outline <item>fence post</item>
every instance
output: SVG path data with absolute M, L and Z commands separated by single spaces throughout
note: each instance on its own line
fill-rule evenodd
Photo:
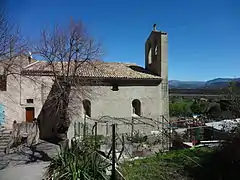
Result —
M 134 117 L 132 117 L 131 128 L 131 140 L 133 140 L 133 136 L 134 128 Z
M 84 115 L 84 119 L 83 130 L 83 142 L 85 140 L 86 134 L 86 115 Z
M 27 127 L 28 123 L 27 122 L 25 123 L 26 133 L 28 133 L 28 125 Z
M 168 121 L 169 123 L 169 129 L 170 133 L 168 134 L 170 134 L 169 141 L 169 145 L 168 149 L 169 151 L 172 146 L 173 130 L 172 123 L 170 118 L 170 116 Z
M 78 122 L 74 121 L 74 137 L 76 137 L 77 133 L 77 125 L 76 127 L 77 123 Z
M 95 122 L 95 149 L 97 149 L 97 136 L 98 126 L 97 128 L 98 124 L 99 123 Z
M 111 180 L 116 180 L 116 176 L 115 161 L 115 154 L 116 148 L 115 150 L 115 145 L 116 141 L 115 143 L 116 140 L 115 135 L 116 137 L 115 130 L 116 132 L 115 125 L 116 124 L 112 124 L 112 171 Z
M 80 137 L 81 133 L 80 135 L 81 129 L 81 123 L 79 122 L 77 123 L 78 127 L 77 136 Z
M 106 122 L 106 136 L 108 136 L 108 122 Z
M 161 132 L 161 137 L 162 141 L 161 139 L 162 147 L 163 152 L 165 150 L 164 143 L 164 137 L 165 135 L 164 128 L 163 115 L 160 116 L 161 120 L 159 121 L 161 121 L 162 129 L 161 128 L 162 134 Z

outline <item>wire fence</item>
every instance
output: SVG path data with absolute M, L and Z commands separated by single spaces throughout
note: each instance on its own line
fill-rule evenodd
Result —
M 121 160 L 122 157 L 131 158 L 138 156 L 146 156 L 154 153 L 160 151 L 166 151 L 170 149 L 175 141 L 175 130 L 180 124 L 184 123 L 186 131 L 186 139 L 190 141 L 202 139 L 203 134 L 205 127 L 205 123 L 201 120 L 192 119 L 184 120 L 178 120 L 170 122 L 163 116 L 158 117 L 154 118 L 144 117 L 124 117 L 124 118 L 105 116 L 97 118 L 86 117 L 72 123 L 72 128 L 69 132 L 73 133 L 69 135 L 69 139 L 78 139 L 82 140 L 87 136 L 98 136 L 102 141 L 101 147 L 101 151 L 107 154 L 111 154 L 111 150 L 113 146 L 113 135 L 112 126 L 115 125 L 115 130 L 114 134 L 115 138 L 115 142 L 114 142 L 117 159 Z
M 157 151 L 165 151 L 169 149 L 170 145 L 170 126 L 167 120 L 163 117 L 152 118 L 144 117 L 127 117 L 123 118 L 106 116 L 103 116 L 99 118 L 94 118 L 86 117 L 73 122 L 70 132 L 69 139 L 83 139 L 87 136 L 93 135 L 101 137 L 102 141 L 101 150 L 107 154 L 108 154 L 112 147 L 112 138 L 113 134 L 112 130 L 112 126 L 115 125 L 115 133 L 116 140 L 115 145 L 116 149 L 116 153 L 119 157 L 116 158 L 120 160 L 120 156 L 130 158 L 137 156 L 145 156 L 153 153 Z
M 123 177 L 118 170 L 118 164 L 125 160 L 129 160 L 136 157 L 144 157 L 155 153 L 156 152 L 169 150 L 173 143 L 177 143 L 173 141 L 173 129 L 183 123 L 187 130 L 187 134 L 189 135 L 190 139 L 192 139 L 192 135 L 196 140 L 196 133 L 200 135 L 203 133 L 195 131 L 196 129 L 205 127 L 203 120 L 192 119 L 184 120 L 179 120 L 170 122 L 163 116 L 155 118 L 141 117 L 137 117 L 119 118 L 107 116 L 104 116 L 97 119 L 86 117 L 72 123 L 70 129 L 72 128 L 70 139 L 75 139 L 84 140 L 84 138 L 91 136 L 95 139 L 100 139 L 101 141 L 100 151 L 104 153 L 104 158 L 111 162 L 111 168 L 113 178 L 117 174 Z

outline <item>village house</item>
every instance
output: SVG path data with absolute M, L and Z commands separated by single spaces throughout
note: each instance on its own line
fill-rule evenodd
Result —
M 95 62 L 94 69 L 83 64 L 80 70 L 82 73 L 82 78 L 91 83 L 84 85 L 86 89 L 90 89 L 88 95 L 83 93 L 79 101 L 71 101 L 73 107 L 71 121 L 77 121 L 84 116 L 94 119 L 98 119 L 103 116 L 118 117 L 122 117 L 128 119 L 132 117 L 144 117 L 159 120 L 163 117 L 169 119 L 168 88 L 168 34 L 157 30 L 155 25 L 146 41 L 145 46 L 145 67 L 141 67 L 135 64 L 112 62 Z M 55 134 L 55 130 L 56 120 L 50 120 L 51 112 L 43 108 L 49 95 L 54 89 L 52 88 L 53 82 L 49 74 L 51 70 L 47 61 L 34 61 L 27 56 L 23 55 L 19 57 L 19 61 L 28 63 L 20 70 L 22 75 L 10 76 L 4 79 L 1 75 L 0 110 L 0 124 L 7 128 L 11 128 L 13 121 L 22 122 L 24 121 L 31 122 L 35 117 L 40 119 L 42 130 L 41 138 L 49 138 Z M 96 83 L 100 81 L 104 83 Z

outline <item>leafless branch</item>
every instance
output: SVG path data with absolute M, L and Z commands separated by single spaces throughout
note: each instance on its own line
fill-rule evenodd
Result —
M 88 94 L 90 90 L 83 86 L 81 81 L 78 79 L 84 74 L 82 65 L 87 66 L 85 65 L 91 66 L 98 58 L 101 54 L 100 45 L 89 36 L 86 31 L 82 23 L 78 22 L 71 21 L 68 28 L 62 28 L 56 25 L 52 31 L 48 31 L 44 30 L 41 34 L 41 40 L 39 44 L 35 47 L 35 51 L 38 52 L 41 57 L 47 61 L 48 67 L 52 73 L 52 78 L 54 83 L 52 89 L 51 94 L 48 98 L 45 104 L 49 107 L 54 107 L 56 113 L 60 114 L 60 119 L 62 119 L 58 121 L 58 128 L 63 127 L 65 134 L 69 125 L 69 112 L 70 108 L 69 106 L 69 102 L 78 99 L 78 104 L 82 94 Z M 70 95 L 73 94 L 74 98 Z
M 4 12 L 5 11 L 0 11 L 0 60 L 1 74 L 7 76 L 11 75 L 15 76 L 21 72 L 21 69 L 25 64 L 20 61 L 15 60 L 21 55 L 21 54 L 26 53 L 27 45 L 27 44 L 23 39 L 21 36 L 20 31 L 17 27 L 12 25 Z

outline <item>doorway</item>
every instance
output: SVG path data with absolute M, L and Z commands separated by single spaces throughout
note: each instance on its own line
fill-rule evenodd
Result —
M 33 120 L 35 116 L 34 111 L 34 107 L 26 107 L 26 122 L 33 122 Z

